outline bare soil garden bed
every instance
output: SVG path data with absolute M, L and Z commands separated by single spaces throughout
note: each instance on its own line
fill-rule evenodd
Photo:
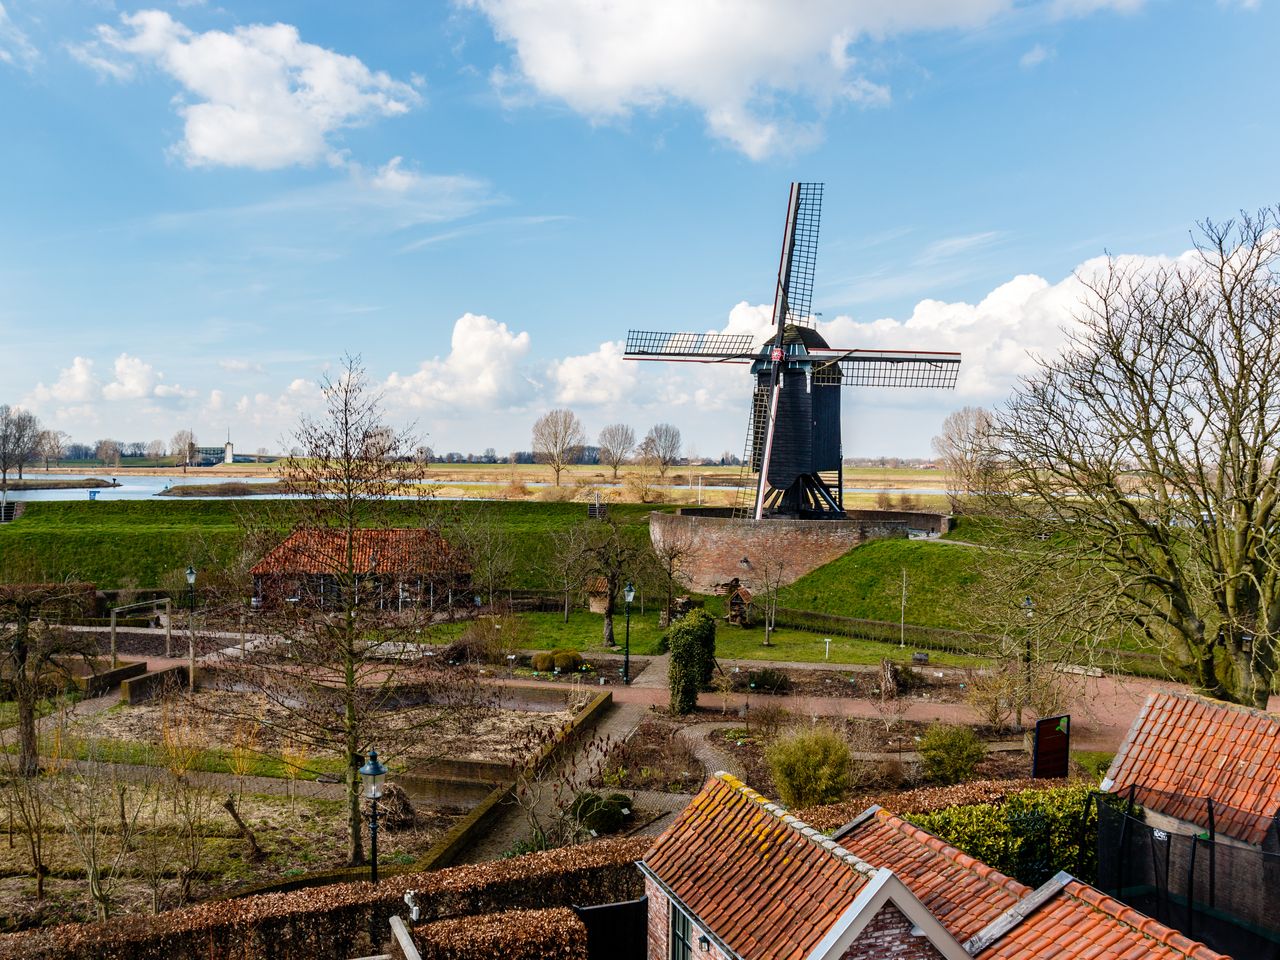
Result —
M 683 738 L 677 736 L 678 725 L 655 717 L 644 719 L 629 738 L 611 749 L 593 785 L 618 789 L 645 790 L 694 794 L 700 788 L 707 774 L 704 766 Z
M 265 856 L 259 861 L 251 860 L 232 820 L 220 805 L 227 793 L 211 793 L 205 802 L 201 868 L 192 889 L 194 901 L 215 899 L 243 887 L 346 866 L 346 813 L 342 801 L 240 795 L 236 807 L 254 832 Z M 95 916 L 83 874 L 84 869 L 67 834 L 55 826 L 45 832 L 46 854 L 51 873 L 45 880 L 45 899 L 38 902 L 25 853 L 25 838 L 18 834 L 13 845 L 0 844 L 0 930 L 12 930 L 72 921 L 91 920 Z M 164 845 L 174 845 L 179 825 L 169 797 L 157 790 L 140 816 L 148 831 L 134 840 L 113 896 L 112 914 L 152 912 L 152 895 L 148 863 L 163 863 L 159 905 L 163 910 L 178 905 L 177 854 Z M 457 819 L 418 807 L 413 827 L 379 831 L 379 860 L 383 867 L 414 863 Z M 107 845 L 114 843 L 114 835 L 107 835 Z
M 882 721 L 858 718 L 827 718 L 822 723 L 842 732 L 855 756 L 855 790 L 896 790 L 926 786 L 917 762 L 910 759 L 918 740 L 931 725 L 917 721 L 898 720 L 889 727 Z M 796 718 L 777 708 L 763 708 L 748 715 L 750 725 L 715 730 L 711 735 L 713 744 L 733 756 L 745 771 L 752 787 L 767 795 L 776 795 L 777 790 L 765 756 L 766 746 L 796 722 Z M 1030 777 L 1030 756 L 1021 750 L 990 751 L 977 767 L 974 780 L 1001 780 Z M 1019 734 L 992 728 L 974 727 L 975 732 L 988 744 L 1019 739 Z
M 174 704 L 153 703 L 118 707 L 84 720 L 74 732 L 87 738 L 162 744 L 167 726 L 180 722 L 193 728 L 197 740 L 211 747 L 244 746 L 266 755 L 277 755 L 290 743 L 276 728 L 287 719 L 285 710 L 258 694 L 217 691 L 201 691 Z M 441 757 L 507 762 L 517 759 L 535 737 L 563 726 L 574 714 L 567 708 L 545 713 L 489 708 L 474 716 L 451 717 L 434 707 L 418 707 L 386 712 L 387 731 L 412 729 L 427 713 L 432 725 L 404 738 L 409 746 L 392 760 L 394 766 L 407 766 Z M 255 717 L 259 721 L 247 732 L 244 717 Z

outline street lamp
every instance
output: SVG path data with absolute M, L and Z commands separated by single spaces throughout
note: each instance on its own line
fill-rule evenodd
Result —
M 189 586 L 189 689 L 194 691 L 195 683 L 196 664 L 195 647 L 195 585 L 197 572 L 194 566 L 189 565 L 185 572 L 186 579 Z
M 1028 692 L 1032 681 L 1031 675 L 1032 673 L 1031 630 L 1030 622 L 1033 618 L 1035 605 L 1031 597 L 1026 595 L 1022 604 L 1028 621 L 1028 626 L 1024 642 L 1024 668 Z
M 623 675 L 624 683 L 629 685 L 630 681 L 629 668 L 629 638 L 631 605 L 635 597 L 636 590 L 629 580 L 624 589 L 624 594 L 626 614 L 626 620 Z
M 371 802 L 370 834 L 371 856 L 370 878 L 373 885 L 378 883 L 377 831 L 378 799 L 382 797 L 387 768 L 379 762 L 376 750 L 370 750 L 367 761 L 359 769 L 359 774 L 363 780 L 365 788 L 365 795 Z

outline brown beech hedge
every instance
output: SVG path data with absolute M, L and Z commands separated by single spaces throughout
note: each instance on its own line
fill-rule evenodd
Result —
M 414 928 L 413 935 L 422 960 L 473 960 L 477 957 L 499 957 L 503 960 L 587 960 L 587 928 L 570 908 L 513 911 L 437 921 Z
M 388 940 L 390 916 L 407 912 L 402 896 L 413 889 L 428 921 L 513 910 L 606 903 L 635 899 L 643 893 L 643 882 L 633 863 L 642 856 L 651 841 L 645 838 L 619 838 L 481 864 L 456 867 L 430 873 L 396 875 L 376 887 L 366 882 L 344 883 L 304 890 L 207 903 L 151 916 L 127 916 L 100 923 L 72 924 L 0 936 L 0 958 L 19 960 L 326 960 L 340 960 L 377 951 Z

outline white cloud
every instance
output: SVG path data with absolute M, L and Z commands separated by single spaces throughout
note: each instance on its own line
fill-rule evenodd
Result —
M 39 52 L 27 37 L 26 33 L 15 24 L 8 14 L 4 5 L 0 2 L 0 62 L 28 71 L 32 70 L 40 56 Z
M 102 393 L 103 397 L 108 400 L 134 399 L 149 396 L 155 385 L 156 378 L 153 367 L 139 358 L 121 354 L 114 362 L 115 380 L 104 387 Z
M 403 194 L 420 185 L 422 179 L 418 174 L 402 168 L 402 157 L 396 156 L 380 168 L 370 182 L 377 188 Z
M 562 404 L 579 404 L 602 405 L 618 402 L 633 389 L 637 376 L 637 364 L 623 359 L 624 345 L 623 341 L 610 341 L 601 344 L 594 353 L 569 357 L 553 362 L 550 369 L 551 378 L 555 386 L 555 402 Z
M 386 380 L 388 399 L 413 407 L 497 409 L 517 404 L 529 395 L 533 385 L 520 367 L 530 348 L 530 337 L 527 332 L 513 333 L 507 326 L 486 316 L 466 313 L 455 322 L 449 355 L 424 361 L 416 372 L 406 375 L 392 373 Z
M 1019 58 L 1019 65 L 1024 69 L 1031 69 L 1051 59 L 1057 54 L 1053 48 L 1046 48 L 1043 44 L 1036 43 Z
M 70 366 L 61 370 L 57 379 L 52 386 L 47 386 L 42 382 L 38 383 L 33 392 L 33 399 L 39 403 L 57 402 L 62 403 L 83 403 L 97 397 L 99 383 L 93 372 L 93 360 L 83 357 L 75 356 Z
M 178 152 L 190 166 L 238 166 L 269 170 L 323 161 L 339 165 L 346 161 L 334 141 L 340 130 L 382 117 L 403 114 L 422 101 L 414 86 L 368 68 L 361 60 L 301 40 L 297 29 L 289 24 L 256 25 L 196 33 L 161 10 L 147 10 L 121 16 L 122 27 L 98 26 L 96 40 L 71 48 L 77 59 L 120 80 L 130 75 L 133 61 L 153 63 L 180 83 L 185 91 L 176 104 L 186 126 Z
M 691 105 L 702 113 L 710 130 L 755 159 L 820 138 L 820 123 L 795 118 L 778 105 L 783 98 L 798 95 L 803 108 L 820 115 L 835 104 L 882 105 L 891 98 L 887 87 L 868 78 L 852 51 L 857 43 L 914 31 L 976 27 L 1014 6 L 1011 0 L 906 0 L 892 4 L 871 0 L 814 0 L 800 8 L 770 0 L 613 0 L 459 0 L 489 17 L 498 38 L 514 47 L 514 70 L 497 70 L 495 80 L 510 91 L 514 75 L 542 95 L 558 99 L 596 121 L 624 117 L 635 109 L 651 109 L 673 103 Z

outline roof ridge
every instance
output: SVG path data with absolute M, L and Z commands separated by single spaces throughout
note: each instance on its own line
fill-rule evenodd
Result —
M 878 809 L 875 814 L 876 818 L 886 821 L 893 828 L 950 860 L 970 873 L 1020 899 L 1033 892 L 1032 888 L 1009 876 L 933 834 L 886 810 Z
M 1202 942 L 1190 939 L 1184 934 L 1121 902 L 1079 879 L 1073 877 L 1062 889 L 1064 894 L 1108 915 L 1118 922 L 1140 934 L 1164 944 L 1189 957 L 1219 957 L 1224 956 Z
M 1231 702 L 1188 691 L 1168 690 L 1157 690 L 1148 695 L 1153 699 L 1163 696 L 1184 700 L 1251 716 L 1260 716 L 1280 724 L 1280 713 L 1264 709 Z
M 823 833 L 791 814 L 784 808 L 765 797 L 731 774 L 724 771 L 718 771 L 712 775 L 741 796 L 761 807 L 807 840 L 868 878 L 876 877 L 878 869 L 828 837 Z

